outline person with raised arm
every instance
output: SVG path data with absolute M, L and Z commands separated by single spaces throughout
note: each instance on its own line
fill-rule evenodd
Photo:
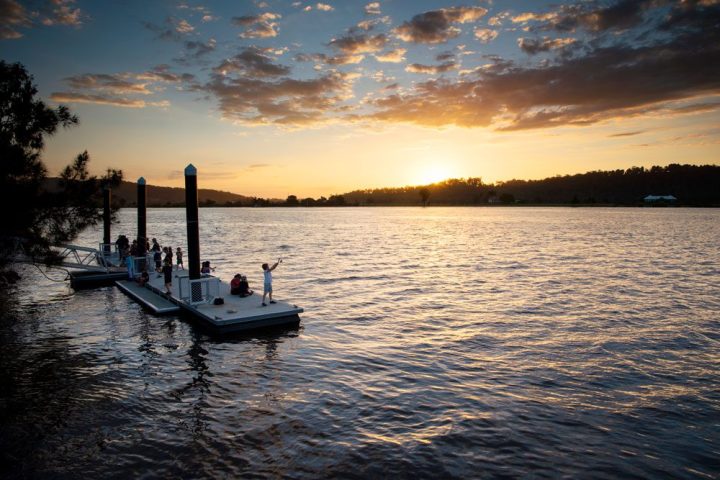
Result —
M 272 293 L 272 271 L 283 261 L 280 257 L 275 264 L 270 267 L 267 263 L 262 264 L 262 268 L 264 273 L 264 285 L 262 302 L 261 304 L 263 307 L 268 305 L 265 302 L 266 295 L 269 295 L 269 303 L 273 304 L 277 303 L 273 300 Z

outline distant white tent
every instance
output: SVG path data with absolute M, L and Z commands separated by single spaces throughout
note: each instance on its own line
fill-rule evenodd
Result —
M 645 202 L 654 202 L 663 201 L 672 202 L 677 200 L 677 198 L 672 195 L 647 195 L 644 199 Z

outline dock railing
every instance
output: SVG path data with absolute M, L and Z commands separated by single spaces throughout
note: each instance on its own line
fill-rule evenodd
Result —
M 178 287 L 178 296 L 185 302 L 192 305 L 195 305 L 212 302 L 215 298 L 219 297 L 220 279 L 216 277 L 209 276 L 192 280 L 187 277 L 180 277 Z
M 134 279 L 140 276 L 140 275 L 145 268 L 147 268 L 150 274 L 152 270 L 151 265 L 153 265 L 152 258 L 150 255 L 143 257 L 125 257 L 125 263 L 128 269 L 128 275 L 130 279 Z
M 98 264 L 103 266 L 108 267 L 120 266 L 121 261 L 121 257 L 119 249 L 117 245 L 113 243 L 108 244 L 106 243 L 99 243 L 99 248 L 96 255 Z

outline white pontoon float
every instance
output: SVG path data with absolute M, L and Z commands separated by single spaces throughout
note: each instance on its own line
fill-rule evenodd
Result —
M 212 330 L 219 333 L 237 332 L 276 326 L 297 324 L 300 320 L 299 315 L 304 310 L 296 305 L 282 301 L 262 307 L 262 294 L 255 293 L 250 296 L 242 298 L 236 295 L 230 295 L 230 285 L 213 276 L 206 276 L 196 280 L 190 280 L 186 270 L 175 270 L 172 277 L 172 295 L 165 294 L 163 274 L 151 273 L 149 283 L 143 288 L 137 282 L 126 280 L 115 282 L 120 289 L 155 314 L 173 313 L 182 311 L 190 314 Z M 223 299 L 221 303 L 215 299 Z

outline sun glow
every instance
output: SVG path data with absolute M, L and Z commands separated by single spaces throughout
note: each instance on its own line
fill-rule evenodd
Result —
M 428 165 L 420 168 L 416 173 L 413 184 L 425 185 L 439 182 L 453 177 L 453 173 L 450 169 L 443 165 Z

